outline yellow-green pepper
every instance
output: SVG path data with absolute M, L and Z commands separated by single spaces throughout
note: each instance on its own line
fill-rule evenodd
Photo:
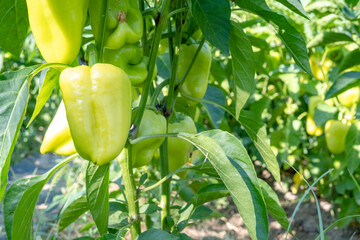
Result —
M 128 43 L 135 43 L 141 39 L 143 32 L 143 19 L 137 1 L 131 0 L 107 0 L 107 14 L 106 23 L 105 38 L 104 47 L 112 49 L 118 49 Z M 96 39 L 100 30 L 99 28 L 101 16 L 101 1 L 97 0 L 91 0 L 89 8 L 90 18 L 92 29 L 94 33 Z
M 180 90 L 180 91 L 185 97 L 188 96 L 196 98 L 202 99 L 206 92 L 210 70 L 211 64 L 211 49 L 207 43 L 205 43 L 197 56 L 195 61 Z M 178 61 L 177 74 L 177 81 L 179 82 L 183 76 L 190 64 L 196 52 L 199 45 L 197 44 L 188 45 L 182 44 L 180 48 Z M 193 103 L 195 101 L 188 101 Z
M 149 164 L 149 163 L 153 157 L 155 152 L 160 146 L 164 140 L 164 137 L 159 137 L 155 138 L 151 138 L 142 140 L 132 145 L 132 163 L 133 167 L 140 167 Z M 139 126 L 138 135 L 137 137 L 148 136 L 146 135 L 162 134 L 166 133 L 166 121 L 165 117 L 151 109 L 145 109 L 142 120 Z
M 326 144 L 328 149 L 331 153 L 338 154 L 342 153 L 345 149 L 346 143 L 345 144 L 347 134 L 350 127 L 350 123 L 344 123 L 340 121 L 336 120 L 328 120 L 326 124 L 325 125 L 325 134 Z
M 356 87 L 349 89 L 342 93 L 337 96 L 338 99 L 340 103 L 346 107 L 350 108 L 359 101 L 360 95 L 360 89 L 359 87 Z
M 314 136 L 318 136 L 322 135 L 323 131 L 322 127 L 320 126 L 316 126 L 315 122 L 313 118 L 317 104 L 318 104 L 323 101 L 322 97 L 320 96 L 312 96 L 311 98 L 310 96 L 308 107 L 308 114 L 306 120 L 306 130 L 309 135 Z
M 66 114 L 65 107 L 63 101 L 60 104 L 58 109 L 55 115 L 46 132 L 42 143 L 39 151 L 43 154 L 49 152 L 53 152 L 57 154 L 64 155 L 71 155 L 76 153 L 76 151 L 71 135 L 69 126 L 66 118 Z
M 126 73 L 121 69 L 110 64 L 103 64 L 99 63 L 89 67 L 84 65 L 73 68 L 68 68 L 63 71 L 60 76 L 60 86 L 66 110 L 66 113 L 72 137 L 77 151 L 82 158 L 89 160 L 98 165 L 106 164 L 116 158 L 122 150 L 126 142 L 130 126 L 131 118 L 131 83 Z
M 172 172 L 184 165 L 189 159 L 192 148 L 192 144 L 180 138 L 170 137 L 168 140 L 168 155 L 169 171 Z M 196 134 L 197 130 L 194 121 L 190 117 L 183 114 L 177 113 L 177 118 L 173 121 L 169 121 L 168 130 L 169 133 L 177 133 L 181 132 L 185 133 Z M 178 174 L 181 178 L 185 175 L 185 171 Z
M 57 0 L 27 0 L 28 15 L 31 29 L 38 47 L 45 60 L 50 63 L 60 63 L 71 64 L 77 56 L 81 46 L 82 40 L 82 33 L 87 14 L 89 0 L 65 0 L 61 1 Z
M 147 67 L 148 61 L 148 57 L 143 56 L 143 51 L 141 47 L 134 44 L 127 44 L 119 49 L 106 49 L 104 52 L 104 62 L 109 63 L 121 68 L 126 72 L 128 76 L 131 81 L 132 85 L 137 86 L 144 82 L 146 79 L 148 74 Z M 154 73 L 156 77 L 156 69 Z

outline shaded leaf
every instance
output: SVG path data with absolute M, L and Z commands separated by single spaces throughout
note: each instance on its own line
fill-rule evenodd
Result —
M 243 31 L 239 24 L 232 21 L 231 23 L 230 40 L 230 51 L 232 60 L 233 74 L 234 78 L 233 81 L 233 85 L 235 96 L 235 103 L 236 101 L 235 111 L 236 119 L 240 115 L 240 111 L 244 106 L 250 95 L 253 91 L 255 87 L 255 68 L 254 57 L 251 44 L 247 36 Z
M 106 233 L 108 228 L 109 204 L 109 168 L 110 164 L 106 164 L 101 166 L 96 165 L 91 162 L 89 162 L 86 173 L 86 195 L 89 209 L 99 231 L 102 234 Z
M 226 55 L 229 55 L 229 46 L 230 24 L 230 13 L 231 15 L 230 5 L 228 0 L 219 0 L 215 1 L 199 0 L 191 0 L 191 12 L 195 20 L 200 27 L 205 38 L 207 40 L 216 47 L 220 50 Z

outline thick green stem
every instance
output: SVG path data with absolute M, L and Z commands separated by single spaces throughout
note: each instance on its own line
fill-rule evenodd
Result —
M 124 158 L 119 161 L 121 168 L 122 176 L 125 189 L 125 194 L 127 201 L 129 216 L 129 222 L 133 224 L 130 227 L 130 231 L 132 239 L 135 240 L 141 232 L 140 218 L 139 211 L 139 206 L 138 204 L 133 174 L 132 164 L 131 157 L 131 144 L 127 143 L 126 148 L 124 148 Z
M 101 8 L 101 15 L 100 24 L 99 22 L 101 32 L 101 36 L 99 40 L 96 44 L 98 51 L 98 59 L 97 61 L 101 63 L 103 62 L 103 53 L 105 38 L 106 21 L 107 11 L 107 0 L 100 0 L 102 1 Z
M 170 231 L 167 221 L 166 217 L 170 214 L 170 179 L 168 179 L 161 184 L 161 196 L 160 207 L 162 208 L 161 215 L 161 229 L 165 231 Z M 160 164 L 161 178 L 163 178 L 167 176 L 169 172 L 168 163 L 168 138 L 166 137 L 163 143 L 160 148 Z M 168 132 L 168 128 L 167 126 L 167 131 L 165 132 Z M 168 119 L 167 122 L 168 124 Z
M 171 73 L 169 85 L 169 89 L 168 96 L 166 100 L 166 110 L 165 117 L 170 117 L 172 113 L 175 102 L 176 95 L 175 94 L 175 88 L 177 80 L 176 78 L 179 53 L 181 43 L 182 25 L 183 24 L 182 19 L 182 14 L 181 12 L 176 15 L 176 33 L 174 45 L 173 48 L 175 49 L 171 49 L 169 44 L 169 51 L 173 50 L 172 62 L 171 69 Z M 183 1 L 181 0 L 179 2 L 178 0 L 177 8 L 181 8 L 182 7 Z
M 163 5 L 163 6 L 157 26 L 155 30 L 155 35 L 153 41 L 149 60 L 148 71 L 148 77 L 147 77 L 141 98 L 139 106 L 139 109 L 136 116 L 135 115 L 134 125 L 135 131 L 132 137 L 133 139 L 136 138 L 139 124 L 140 125 L 142 118 L 146 105 L 149 93 L 155 66 L 156 62 L 158 47 L 159 49 L 159 45 L 161 38 L 162 32 L 166 25 L 169 12 L 170 2 L 172 1 L 168 0 L 164 0 Z
M 143 34 L 142 39 L 143 51 L 143 55 L 145 56 L 149 56 L 150 50 L 150 48 L 148 42 L 146 28 L 147 30 L 146 23 L 146 16 L 143 15 Z M 144 13 L 145 5 L 143 0 L 139 0 L 139 7 L 142 13 L 143 11 Z

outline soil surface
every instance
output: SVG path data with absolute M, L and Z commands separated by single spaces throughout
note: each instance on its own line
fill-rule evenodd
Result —
M 229 199 L 230 203 L 225 209 L 217 209 L 225 216 L 221 218 L 207 220 L 195 226 L 190 226 L 185 229 L 184 233 L 196 240 L 246 240 L 250 239 L 243 221 L 230 197 Z M 316 204 L 312 202 L 304 202 L 301 206 L 293 221 L 292 230 L 296 238 L 289 235 L 287 239 L 293 239 L 308 240 L 315 239 L 319 233 L 319 225 Z M 51 154 L 37 154 L 27 157 L 19 163 L 12 166 L 9 172 L 9 181 L 10 183 L 20 178 L 35 175 L 43 174 L 52 167 L 56 165 L 55 161 L 58 157 Z M 360 228 L 348 227 L 346 228 L 334 228 L 326 234 L 328 239 L 337 240 L 349 239 L 356 240 L 360 240 Z M 290 219 L 295 208 L 299 197 L 288 192 L 284 193 L 276 182 L 273 187 L 277 192 L 282 205 Z M 269 220 L 269 239 L 274 240 L 281 240 L 286 239 L 286 231 L 281 228 L 280 224 L 270 217 Z M 322 214 L 323 223 L 325 228 L 335 221 L 330 213 L 332 208 L 331 204 L 321 199 L 320 203 Z M 37 204 L 38 209 L 47 197 L 47 202 L 51 202 L 52 197 L 60 193 L 61 186 L 58 186 L 49 193 L 46 184 L 39 198 Z M 2 214 L 2 205 L 0 211 L 0 240 L 6 239 Z

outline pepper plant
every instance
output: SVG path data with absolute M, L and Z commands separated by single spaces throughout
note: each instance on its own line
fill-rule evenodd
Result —
M 36 64 L 1 74 L 0 89 L 1 108 L 0 183 L 0 197 L 3 201 L 4 224 L 8 239 L 33 239 L 33 214 L 37 199 L 46 182 L 59 170 L 65 167 L 74 159 L 89 161 L 85 175 L 85 189 L 70 198 L 62 208 L 58 218 L 58 230 L 62 231 L 84 213 L 89 211 L 96 226 L 99 239 L 123 239 L 129 231 L 132 239 L 191 239 L 181 231 L 204 213 L 206 203 L 227 196 L 232 197 L 252 239 L 268 239 L 268 214 L 272 215 L 285 229 L 290 229 L 287 217 L 274 191 L 257 176 L 252 159 L 238 135 L 246 133 L 256 148 L 257 154 L 276 181 L 280 182 L 280 170 L 278 160 L 271 149 L 264 122 L 255 110 L 245 106 L 256 87 L 255 70 L 261 60 L 262 40 L 243 30 L 265 20 L 286 47 L 288 55 L 305 75 L 312 76 L 305 40 L 300 32 L 289 22 L 288 18 L 272 10 L 264 0 L 209 1 L 203 0 L 150 1 L 112 0 L 88 0 L 75 1 L 37 0 L 17 1 L 0 2 L 1 23 L 0 33 L 9 37 L 0 39 L 1 48 L 16 58 L 22 55 L 22 45 L 28 33 L 29 25 L 37 45 L 46 63 Z M 10 160 L 27 108 L 31 83 L 39 72 L 43 72 L 42 84 L 32 116 L 27 125 L 32 123 L 50 97 L 54 88 L 60 87 L 63 102 L 66 114 L 60 121 L 53 120 L 44 138 L 42 152 L 53 152 L 66 155 L 75 152 L 43 175 L 15 181 L 7 188 Z M 310 19 L 299 1 L 281 0 L 282 4 L 300 18 Z M 115 179 L 110 179 L 110 172 L 115 164 L 120 164 L 121 174 Z M 236 134 L 224 120 L 225 116 L 242 128 Z M 109 219 L 115 211 L 122 213 L 115 224 L 109 225 Z M 118 184 L 120 191 L 109 193 L 109 182 Z

